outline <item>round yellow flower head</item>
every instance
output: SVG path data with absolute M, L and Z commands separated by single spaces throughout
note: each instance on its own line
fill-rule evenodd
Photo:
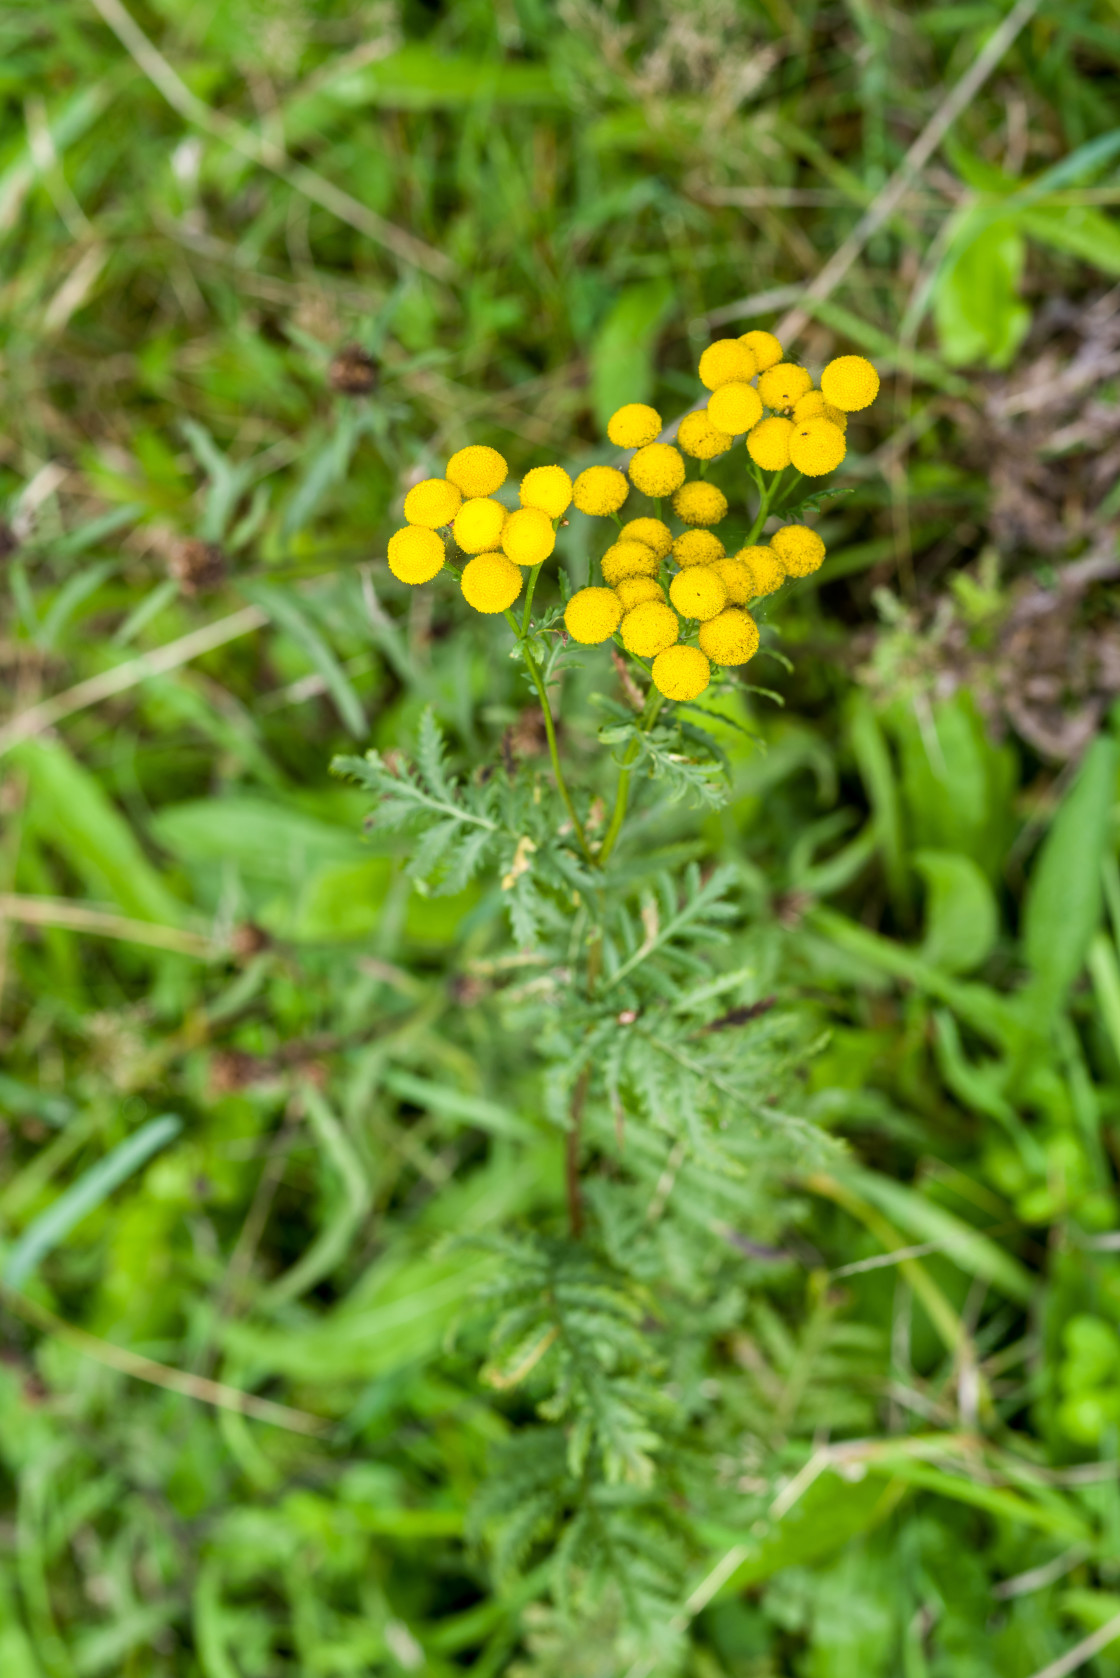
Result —
M 704 621 L 713 617 L 727 605 L 728 597 L 725 585 L 714 569 L 708 566 L 691 566 L 675 575 L 670 585 L 670 599 L 681 615 L 689 619 Z
M 572 481 L 566 470 L 557 464 L 532 468 L 521 481 L 519 494 L 522 507 L 539 509 L 553 519 L 560 517 L 566 510 L 572 499 Z
M 878 394 L 880 382 L 878 373 L 869 361 L 859 355 L 849 355 L 834 359 L 825 367 L 821 379 L 821 388 L 827 402 L 846 412 L 858 411 L 870 405 Z
M 815 417 L 796 424 L 789 443 L 790 460 L 795 468 L 807 476 L 823 475 L 833 470 L 845 458 L 846 446 L 844 433 L 830 421 L 822 417 Z
M 660 584 L 651 577 L 641 575 L 623 578 L 613 587 L 625 613 L 646 601 L 665 601 L 665 593 Z
M 684 482 L 685 466 L 683 458 L 677 449 L 667 444 L 653 443 L 638 450 L 629 463 L 628 470 L 631 481 L 640 490 L 652 498 L 659 498 L 673 493 Z
M 810 575 L 819 568 L 825 556 L 826 551 L 824 542 L 814 530 L 802 525 L 793 524 L 782 527 L 771 538 L 771 545 L 789 576 L 802 577 Z
M 626 499 L 629 487 L 623 474 L 615 468 L 597 465 L 586 469 L 577 476 L 573 488 L 573 501 L 578 510 L 590 515 L 608 515 L 618 510 Z
M 652 679 L 659 692 L 672 701 L 691 701 L 705 690 L 710 681 L 710 665 L 708 659 L 699 649 L 688 645 L 676 644 L 656 656 L 652 668 Z
M 778 338 L 766 331 L 755 329 L 741 335 L 738 341 L 746 346 L 753 353 L 760 374 L 781 361 L 784 353 Z
M 673 497 L 673 507 L 681 521 L 694 526 L 707 526 L 719 523 L 727 513 L 728 505 L 726 496 L 713 484 L 698 480 L 681 485 Z
M 502 532 L 509 512 L 502 504 L 490 498 L 478 497 L 465 501 L 456 516 L 452 528 L 458 546 L 464 553 L 475 554 L 497 548 Z
M 750 573 L 753 598 L 763 597 L 776 591 L 786 581 L 787 569 L 781 557 L 771 545 L 754 545 L 741 549 L 735 556 L 736 560 L 743 563 Z
M 737 435 L 747 432 L 761 419 L 763 411 L 762 400 L 754 386 L 743 382 L 734 381 L 723 385 L 714 391 L 707 404 L 707 414 L 712 425 L 724 432 Z
M 650 406 L 638 403 L 633 403 L 623 406 L 613 414 L 607 424 L 607 434 L 610 441 L 619 448 L 638 448 L 653 442 L 663 427 L 661 416 Z
M 766 470 L 777 471 L 788 465 L 790 460 L 789 443 L 794 428 L 791 420 L 778 416 L 771 416 L 764 419 L 748 434 L 746 446 L 751 457 L 757 465 Z
M 823 393 L 817 389 L 810 389 L 794 403 L 792 414 L 794 422 L 823 415 L 827 405 Z
M 669 528 L 663 521 L 653 518 L 638 518 L 623 525 L 620 532 L 619 540 L 632 540 L 640 542 L 651 549 L 659 560 L 667 556 L 672 546 L 673 538 Z
M 691 457 L 703 460 L 710 460 L 725 452 L 732 446 L 734 439 L 730 433 L 715 428 L 706 410 L 695 410 L 685 415 L 678 425 L 676 440 L 678 447 Z
M 407 494 L 404 501 L 404 516 L 409 523 L 433 529 L 450 524 L 462 504 L 462 495 L 457 486 L 441 478 L 432 478 L 415 485 Z
M 698 369 L 701 382 L 710 390 L 715 390 L 723 385 L 734 381 L 749 382 L 757 372 L 756 360 L 750 348 L 737 339 L 721 339 L 709 345 L 701 355 Z
M 604 580 L 609 586 L 614 587 L 625 578 L 636 576 L 657 577 L 659 565 L 656 555 L 643 543 L 621 539 L 608 548 L 601 561 L 601 568 Z
M 442 538 L 434 531 L 427 528 L 410 525 L 394 533 L 389 540 L 387 550 L 389 568 L 395 577 L 406 584 L 417 585 L 430 581 L 442 568 L 445 558 L 445 547 Z
M 580 590 L 568 601 L 564 615 L 565 626 L 572 639 L 583 644 L 592 645 L 608 640 L 619 626 L 623 612 L 623 607 L 616 595 L 608 588 L 589 587 Z
M 778 363 L 760 376 L 758 388 L 761 399 L 770 409 L 781 410 L 791 409 L 796 401 L 810 390 L 812 383 L 811 377 L 807 370 L 794 364 Z
M 701 625 L 698 636 L 701 649 L 713 663 L 723 666 L 733 666 L 746 664 L 759 647 L 759 633 L 756 623 L 748 613 L 735 607 L 729 607 Z
M 494 551 L 478 555 L 469 561 L 461 576 L 462 593 L 470 606 L 480 613 L 499 614 L 509 608 L 518 597 L 522 586 L 522 574 L 518 567 L 503 554 Z
M 755 597 L 758 592 L 755 588 L 751 567 L 738 557 L 724 557 L 715 560 L 711 566 L 724 584 L 729 602 L 735 605 L 744 605 Z
M 520 566 L 536 566 L 553 552 L 555 544 L 555 532 L 549 516 L 537 508 L 525 507 L 511 513 L 502 530 L 501 544 L 506 556 Z
M 621 628 L 622 641 L 626 649 L 637 656 L 652 658 L 679 640 L 680 627 L 676 612 L 664 602 L 649 601 L 632 608 L 623 618 Z
M 680 568 L 701 564 L 711 564 L 725 555 L 724 543 L 714 532 L 704 529 L 692 529 L 675 538 L 672 545 L 673 556 Z
M 461 490 L 464 497 L 484 497 L 492 495 L 504 482 L 508 473 L 507 463 L 498 451 L 487 445 L 471 445 L 455 453 L 447 464 L 446 477 Z

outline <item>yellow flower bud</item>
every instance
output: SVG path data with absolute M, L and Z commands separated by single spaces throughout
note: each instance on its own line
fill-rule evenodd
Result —
M 498 451 L 487 445 L 471 445 L 455 453 L 448 462 L 446 477 L 459 488 L 464 497 L 474 498 L 490 496 L 503 484 L 508 473 L 507 463 Z
M 462 495 L 457 486 L 442 478 L 431 478 L 418 484 L 408 491 L 404 501 L 404 516 L 410 524 L 434 529 L 450 524 L 462 504 Z
M 663 521 L 653 518 L 637 518 L 624 524 L 620 532 L 619 540 L 634 540 L 642 543 L 651 549 L 659 560 L 667 556 L 672 546 L 673 538 L 668 526 Z
M 802 577 L 810 575 L 819 568 L 825 556 L 826 550 L 824 542 L 815 531 L 803 525 L 793 524 L 781 528 L 770 538 L 770 544 L 789 576 Z
M 665 601 L 665 593 L 660 584 L 651 577 L 638 575 L 623 578 L 613 586 L 624 612 L 629 611 L 640 604 L 649 601 Z
M 708 389 L 713 391 L 723 385 L 734 381 L 749 382 L 757 373 L 757 364 L 750 348 L 737 339 L 721 339 L 709 345 L 701 355 L 698 368 L 700 380 Z
M 694 699 L 709 686 L 710 666 L 708 659 L 699 649 L 688 645 L 676 644 L 656 656 L 652 668 L 652 679 L 659 692 L 672 701 L 686 701 Z
M 846 444 L 843 432 L 823 416 L 796 423 L 789 443 L 790 459 L 793 466 L 808 477 L 827 474 L 840 464 L 846 454 Z
M 551 554 L 555 546 L 555 532 L 548 515 L 536 508 L 528 507 L 513 512 L 502 529 L 501 544 L 506 556 L 520 566 L 536 566 Z
M 621 626 L 622 641 L 627 650 L 640 657 L 652 658 L 679 640 L 680 627 L 677 615 L 668 604 L 651 600 L 635 607 L 624 615 Z
M 728 597 L 725 585 L 713 568 L 699 565 L 689 567 L 675 575 L 670 585 L 670 599 L 680 614 L 689 619 L 703 621 L 713 617 L 727 605 Z
M 567 509 L 572 499 L 572 481 L 566 470 L 557 464 L 532 468 L 521 481 L 519 494 L 522 507 L 539 509 L 553 519 L 560 517 Z
M 721 557 L 712 562 L 712 568 L 724 584 L 729 602 L 736 605 L 744 605 L 755 597 L 759 591 L 755 588 L 751 567 L 738 557 Z
M 655 554 L 641 542 L 620 540 L 608 548 L 601 561 L 601 568 L 604 580 L 610 586 L 615 586 L 625 578 L 635 576 L 658 577 L 659 563 Z
M 781 557 L 771 545 L 754 545 L 741 549 L 734 558 L 746 565 L 752 579 L 752 598 L 759 598 L 775 592 L 786 580 L 787 571 Z
M 682 485 L 673 498 L 673 508 L 682 522 L 696 526 L 706 526 L 719 523 L 727 513 L 728 505 L 726 496 L 714 485 L 700 480 Z
M 794 364 L 778 363 L 759 377 L 758 390 L 762 400 L 770 409 L 781 410 L 791 409 L 796 401 L 810 390 L 812 383 L 811 377 L 807 370 Z
M 753 354 L 760 374 L 782 361 L 784 351 L 778 339 L 767 331 L 755 329 L 741 335 L 738 341 L 746 346 Z
M 735 607 L 729 607 L 701 625 L 698 635 L 700 648 L 713 663 L 723 666 L 734 666 L 746 663 L 758 649 L 759 633 L 756 623 L 748 613 Z
M 608 640 L 614 633 L 622 619 L 623 607 L 616 595 L 608 588 L 587 587 L 579 591 L 568 601 L 564 615 L 565 626 L 572 639 L 583 644 L 592 645 Z
M 464 553 L 475 554 L 490 550 L 498 546 L 503 528 L 508 516 L 507 510 L 501 503 L 489 498 L 478 497 L 465 501 L 456 516 L 452 528 L 458 546 Z
M 671 445 L 654 443 L 638 450 L 629 463 L 628 470 L 631 481 L 640 490 L 652 498 L 659 498 L 673 493 L 684 481 L 685 467 L 682 455 Z
M 680 568 L 700 564 L 710 564 L 725 555 L 725 545 L 714 532 L 704 529 L 691 529 L 676 537 L 672 545 L 673 556 Z
M 707 410 L 696 410 L 685 415 L 678 425 L 676 440 L 678 447 L 691 457 L 703 460 L 710 460 L 725 452 L 733 445 L 734 439 L 730 433 L 714 428 Z
M 823 393 L 817 389 L 811 389 L 795 402 L 791 415 L 796 423 L 809 418 L 822 416 L 827 406 Z
M 407 526 L 390 537 L 387 550 L 389 569 L 398 580 L 413 586 L 430 581 L 442 568 L 445 558 L 445 544 L 436 532 L 425 527 Z
M 610 441 L 619 448 L 638 448 L 653 442 L 662 428 L 662 418 L 651 406 L 631 402 L 613 413 L 607 425 L 607 434 Z
M 747 436 L 747 449 L 755 463 L 765 470 L 778 471 L 788 465 L 790 460 L 789 441 L 793 431 L 793 423 L 781 416 L 772 416 L 762 420 Z
M 480 613 L 499 614 L 509 608 L 518 597 L 522 586 L 522 574 L 518 567 L 501 553 L 489 552 L 481 554 L 470 560 L 461 576 L 462 593 L 470 606 Z
M 720 386 L 712 395 L 707 404 L 707 413 L 712 425 L 723 432 L 737 435 L 747 432 L 761 419 L 763 411 L 762 399 L 754 386 L 743 382 L 732 382 Z
M 629 487 L 623 474 L 615 468 L 600 465 L 587 468 L 577 476 L 573 488 L 573 501 L 578 510 L 590 515 L 608 515 L 618 510 L 626 499 Z
M 870 405 L 878 394 L 880 383 L 878 372 L 866 358 L 856 355 L 849 355 L 834 359 L 825 367 L 821 380 L 821 388 L 827 402 L 846 412 L 858 411 Z

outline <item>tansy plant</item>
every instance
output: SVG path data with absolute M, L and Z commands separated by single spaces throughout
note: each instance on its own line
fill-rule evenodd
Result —
M 751 881 L 730 866 L 702 876 L 692 847 L 658 839 L 663 800 L 631 801 L 633 782 L 717 801 L 723 756 L 696 702 L 711 685 L 731 683 L 760 649 L 759 604 L 820 567 L 826 548 L 814 530 L 791 516 L 817 503 L 811 484 L 843 461 L 847 415 L 871 404 L 880 380 L 866 359 L 845 355 L 825 366 L 818 389 L 767 331 L 710 344 L 698 365 L 709 398 L 663 443 L 661 415 L 644 403 L 621 407 L 606 427 L 611 443 L 632 453 L 625 469 L 593 464 L 573 480 L 561 465 L 537 466 L 522 479 L 515 511 L 499 500 L 508 466 L 496 449 L 476 443 L 452 455 L 444 475 L 411 488 L 387 560 L 398 580 L 419 587 L 451 571 L 469 607 L 505 619 L 544 720 L 553 778 L 518 770 L 511 755 L 463 779 L 450 770 L 434 719 L 425 717 L 414 761 L 371 753 L 336 765 L 376 795 L 371 825 L 412 833 L 411 876 L 426 891 L 459 892 L 480 869 L 493 872 L 514 942 L 483 964 L 511 1054 L 532 1053 L 543 1134 L 561 1138 L 554 1188 L 543 1179 L 540 1217 L 528 1228 L 492 1234 L 491 1343 L 484 1374 L 506 1419 L 507 1439 L 477 1513 L 478 1534 L 490 1543 L 499 1578 L 539 1564 L 564 1613 L 611 1598 L 621 1631 L 664 1660 L 677 1645 L 688 1569 L 705 1564 L 705 1522 L 746 1520 L 742 1495 L 730 1496 L 709 1465 L 742 1428 L 725 1341 L 746 1309 L 743 1251 L 778 1234 L 787 1211 L 780 1184 L 827 1146 L 797 1110 L 792 1075 L 804 1057 L 803 1022 L 764 995 L 774 951 L 749 916 Z M 561 755 L 551 699 L 584 649 L 610 642 L 627 704 L 600 693 L 602 752 L 577 784 Z M 582 588 L 538 587 L 571 508 L 616 526 Z M 745 438 L 746 523 L 704 473 Z M 721 537 L 737 516 L 744 541 Z

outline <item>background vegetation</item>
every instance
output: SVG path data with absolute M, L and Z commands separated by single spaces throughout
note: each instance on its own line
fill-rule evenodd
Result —
M 458 1672 L 639 1677 L 611 1598 L 576 1638 L 551 1597 L 548 1561 L 498 1566 L 482 1488 L 528 1412 L 480 1376 L 476 1296 L 494 1261 L 446 1240 L 559 1214 L 563 1172 L 529 1043 L 499 1028 L 516 976 L 494 971 L 504 901 L 489 880 L 448 898 L 413 891 L 399 839 L 361 838 L 366 796 L 327 775 L 332 754 L 410 742 L 430 708 L 463 765 L 497 749 L 534 771 L 541 733 L 489 624 L 390 578 L 382 557 L 405 487 L 466 441 L 492 441 L 515 467 L 603 458 L 602 421 L 623 398 L 687 407 L 704 342 L 806 308 L 800 357 L 861 349 L 886 375 L 886 398 L 853 430 L 852 493 L 821 516 L 831 558 L 778 619 L 793 671 L 766 670 L 784 705 L 752 704 L 754 742 L 731 740 L 733 798 L 715 815 L 672 809 L 668 828 L 738 871 L 732 956 L 816 1045 L 794 1105 L 848 1147 L 726 1233 L 735 1280 L 711 1305 L 721 1368 L 675 1371 L 725 1493 L 702 1560 L 684 1555 L 666 1673 L 1005 1678 L 1120 1668 L 1120 1270 L 1120 879 L 1115 856 L 1120 299 L 1118 25 L 1111 0 L 1018 5 L 985 78 L 872 237 L 844 244 L 1006 17 L 1002 6 L 568 0 L 144 0 L 5 0 L 0 4 L 3 682 L 10 722 L 0 725 L 0 1670 L 6 1678 Z M 561 705 L 567 751 L 597 752 L 591 695 L 572 682 Z M 855 260 L 827 297 L 804 292 L 842 248 Z

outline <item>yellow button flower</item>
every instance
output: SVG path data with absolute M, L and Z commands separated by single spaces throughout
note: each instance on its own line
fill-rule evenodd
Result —
M 572 639 L 583 644 L 592 645 L 608 640 L 614 633 L 622 619 L 623 607 L 615 593 L 609 588 L 588 587 L 580 590 L 568 601 L 564 615 L 565 626 Z
M 665 601 L 665 593 L 660 584 L 651 577 L 643 575 L 622 578 L 613 588 L 620 602 L 624 612 L 648 601 Z
M 846 448 L 844 433 L 830 421 L 821 416 L 796 423 L 789 444 L 790 459 L 793 466 L 807 476 L 822 476 L 833 470 L 844 459 Z
M 691 529 L 676 537 L 672 545 L 673 557 L 681 568 L 699 564 L 710 564 L 725 555 L 724 543 L 714 532 L 704 529 Z
M 625 614 L 622 620 L 621 631 L 622 641 L 627 650 L 640 657 L 652 658 L 674 644 L 679 639 L 680 627 L 676 613 L 665 603 L 652 600 L 638 605 Z
M 752 596 L 756 598 L 768 595 L 780 588 L 786 579 L 787 569 L 781 557 L 771 545 L 754 545 L 741 549 L 734 558 L 747 566 L 752 580 Z
M 794 364 L 778 363 L 760 376 L 758 384 L 759 395 L 767 407 L 777 410 L 790 410 L 796 401 L 810 390 L 812 383 L 811 377 L 807 370 Z
M 778 416 L 771 416 L 761 421 L 747 436 L 747 450 L 756 464 L 765 470 L 778 471 L 788 465 L 790 460 L 789 444 L 794 428 L 791 420 Z
M 827 405 L 823 393 L 817 389 L 810 389 L 794 403 L 792 414 L 794 422 L 822 415 Z
M 701 381 L 708 389 L 713 391 L 723 385 L 734 381 L 749 382 L 757 373 L 757 364 L 750 348 L 737 339 L 720 339 L 708 346 L 701 355 L 698 368 Z
M 696 410 L 685 415 L 677 427 L 676 442 L 680 449 L 693 458 L 704 460 L 710 460 L 725 452 L 733 445 L 734 439 L 730 433 L 715 428 L 706 410 Z
M 499 614 L 509 608 L 518 597 L 522 586 L 522 573 L 516 565 L 501 553 L 483 553 L 470 560 L 461 576 L 462 593 L 470 606 L 480 613 Z
M 653 442 L 662 428 L 662 418 L 651 406 L 631 402 L 613 413 L 607 425 L 607 434 L 610 441 L 619 448 L 638 448 Z
M 639 518 L 622 525 L 619 540 L 634 540 L 642 543 L 651 549 L 659 560 L 667 556 L 672 546 L 673 538 L 670 529 L 663 521 L 653 518 Z
M 457 486 L 442 478 L 433 478 L 422 481 L 409 490 L 404 501 L 404 516 L 410 524 L 434 529 L 450 524 L 462 504 L 462 495 Z
M 691 701 L 705 690 L 710 680 L 710 665 L 708 659 L 699 649 L 688 645 L 676 644 L 656 656 L 652 668 L 652 679 L 659 692 L 672 701 Z
M 751 567 L 738 557 L 721 557 L 712 562 L 712 568 L 724 583 L 728 599 L 732 604 L 743 605 L 755 598 L 758 592 L 755 588 Z
M 741 335 L 738 341 L 751 350 L 757 364 L 760 374 L 782 361 L 784 351 L 779 341 L 773 334 L 766 331 L 755 329 Z
M 878 394 L 880 382 L 878 373 L 869 361 L 859 355 L 849 355 L 834 359 L 825 367 L 821 380 L 822 392 L 829 403 L 846 412 L 858 411 L 870 405 Z
M 685 466 L 683 458 L 677 449 L 667 444 L 654 443 L 638 450 L 629 463 L 628 470 L 631 481 L 642 492 L 655 499 L 671 494 L 684 482 Z
M 503 528 L 508 516 L 508 510 L 494 499 L 479 497 L 465 501 L 456 516 L 452 527 L 456 542 L 464 553 L 475 554 L 490 550 L 498 546 Z
M 565 469 L 557 464 L 532 468 L 521 481 L 519 494 L 522 507 L 539 509 L 553 519 L 560 517 L 571 503 L 573 487 L 571 478 Z
M 794 524 L 780 528 L 771 538 L 771 545 L 789 576 L 802 577 L 810 575 L 819 568 L 825 556 L 826 551 L 824 542 L 815 531 L 806 526 Z
M 675 575 L 670 585 L 670 599 L 680 614 L 689 619 L 703 621 L 713 617 L 727 605 L 728 599 L 726 587 L 713 568 L 706 566 L 691 566 Z
M 726 433 L 737 435 L 747 432 L 761 419 L 763 411 L 762 399 L 752 384 L 734 381 L 723 385 L 714 391 L 707 405 L 707 414 L 713 426 Z
M 577 476 L 573 488 L 573 501 L 578 510 L 590 515 L 608 515 L 618 510 L 626 499 L 629 487 L 623 474 L 615 468 L 600 465 L 587 468 Z
M 513 512 L 502 529 L 501 544 L 506 556 L 520 566 L 536 566 L 553 552 L 555 545 L 555 531 L 547 514 L 536 508 L 528 507 Z
M 655 554 L 641 542 L 620 540 L 608 548 L 601 561 L 601 569 L 605 582 L 610 586 L 615 586 L 625 578 L 635 576 L 658 577 L 659 563 Z
M 701 649 L 712 662 L 721 666 L 733 666 L 746 664 L 759 647 L 759 631 L 753 618 L 746 612 L 734 607 L 729 607 L 701 625 L 698 636 Z
M 498 451 L 487 445 L 471 445 L 455 453 L 448 462 L 446 477 L 459 488 L 465 498 L 491 496 L 504 482 L 508 473 L 507 463 Z
M 727 513 L 728 505 L 726 496 L 715 485 L 699 480 L 682 485 L 673 498 L 673 508 L 681 521 L 694 526 L 707 526 L 719 523 Z
M 418 585 L 430 581 L 442 568 L 445 558 L 445 544 L 436 532 L 425 527 L 407 526 L 390 537 L 387 549 L 389 568 L 397 579 L 409 585 Z

